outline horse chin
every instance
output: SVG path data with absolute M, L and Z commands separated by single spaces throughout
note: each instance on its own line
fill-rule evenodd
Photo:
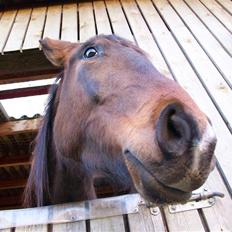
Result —
M 187 192 L 168 186 L 161 182 L 145 168 L 145 167 L 131 152 L 127 151 L 124 156 L 126 165 L 133 180 L 135 187 L 138 192 L 146 201 L 154 203 L 158 205 L 160 204 L 171 203 L 183 203 L 187 201 L 191 196 L 191 192 Z

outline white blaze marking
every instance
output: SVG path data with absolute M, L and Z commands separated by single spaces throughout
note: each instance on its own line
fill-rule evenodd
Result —
M 211 125 L 210 126 L 209 122 L 205 130 L 201 140 L 195 149 L 194 154 L 192 168 L 194 170 L 198 170 L 201 159 L 201 154 L 208 149 L 209 144 L 216 139 L 215 133 Z

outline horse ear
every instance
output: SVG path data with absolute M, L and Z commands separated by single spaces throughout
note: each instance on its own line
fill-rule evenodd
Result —
M 52 64 L 56 66 L 61 67 L 65 66 L 65 65 L 71 54 L 73 49 L 81 45 L 78 43 L 73 43 L 66 41 L 56 40 L 48 38 L 44 38 L 46 39 L 40 40 L 40 43 L 43 51 L 47 58 Z

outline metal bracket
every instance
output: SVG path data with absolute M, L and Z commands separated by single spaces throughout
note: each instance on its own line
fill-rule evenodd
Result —
M 200 193 L 193 194 L 189 201 L 187 203 L 183 204 L 173 204 L 168 206 L 169 212 L 173 214 L 174 213 L 182 212 L 192 210 L 204 208 L 211 207 L 215 204 L 216 200 L 216 197 L 224 197 L 224 195 L 223 193 L 215 192 L 209 193 L 205 188 L 204 191 Z
M 223 198 L 225 194 L 218 192 L 210 192 L 205 188 L 202 192 L 194 193 L 192 195 L 188 202 L 181 204 L 172 204 L 168 205 L 169 212 L 173 214 L 174 213 L 182 212 L 186 211 L 199 209 L 204 208 L 211 207 L 215 204 L 216 200 L 216 197 L 220 197 Z M 147 201 L 141 198 L 139 202 L 137 207 L 135 208 L 134 213 L 138 213 L 139 211 L 139 207 L 141 206 L 145 206 L 150 209 L 150 213 L 155 216 L 157 216 L 160 212 L 159 206 L 155 204 Z M 158 205 L 161 206 L 163 205 Z

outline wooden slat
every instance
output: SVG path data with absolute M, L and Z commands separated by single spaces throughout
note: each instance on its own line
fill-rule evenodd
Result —
M 159 71 L 166 76 L 172 77 L 167 66 L 155 42 L 141 15 L 134 1 L 128 0 L 122 0 L 122 5 L 124 9 L 130 24 L 134 33 L 134 35 L 139 46 L 148 53 L 152 62 Z
M 221 4 L 224 8 L 232 14 L 232 1 L 230 0 L 217 0 L 217 2 Z
M 163 16 L 166 22 L 169 26 L 176 39 L 178 40 L 191 63 L 197 71 L 202 81 L 206 85 L 209 92 L 212 97 L 217 104 L 219 109 L 223 112 L 224 119 L 228 122 L 228 124 L 232 129 L 232 112 L 230 108 L 232 96 L 232 92 L 231 90 L 218 71 L 201 48 L 197 42 L 193 37 L 189 31 L 166 0 L 156 0 L 154 2 L 162 16 Z
M 0 52 L 3 52 L 3 47 L 4 49 L 5 44 L 10 33 L 11 28 L 15 19 L 17 11 L 15 10 L 11 10 L 13 11 L 8 11 L 4 12 L 4 13 L 1 18 L 0 23 Z
M 117 232 L 124 232 L 125 230 L 124 226 L 123 217 L 121 216 L 116 216 L 114 217 L 110 217 L 98 219 L 92 220 L 90 222 L 90 228 L 91 232 L 100 232 L 104 231 Z
M 84 42 L 90 38 L 96 35 L 95 25 L 93 12 L 92 3 L 90 2 L 82 2 L 84 3 L 79 3 L 79 13 L 80 37 L 80 42 Z
M 170 214 L 167 208 L 168 207 L 164 207 L 165 215 L 167 221 L 168 227 L 170 231 L 187 231 L 191 232 L 192 231 L 196 231 L 200 232 L 201 231 L 205 231 L 204 227 L 199 216 L 197 211 L 190 211 L 182 212 L 174 214 Z
M 48 94 L 49 89 L 51 85 L 47 85 L 43 86 L 39 86 L 23 88 L 16 89 L 10 90 L 6 90 L 0 91 L 0 100 L 13 98 L 22 97 L 33 96 L 37 95 L 41 95 Z
M 15 232 L 47 232 L 48 230 L 48 229 L 47 225 L 31 225 L 33 226 L 23 227 L 19 227 L 15 228 Z
M 89 219 L 97 219 L 101 218 L 114 217 L 119 215 L 132 213 L 135 209 L 141 199 L 138 194 L 130 194 L 116 197 L 98 199 L 90 201 L 74 203 L 69 203 L 58 205 L 54 205 L 42 207 L 14 210 L 0 211 L 0 229 L 10 228 L 15 227 L 26 226 L 38 224 L 42 225 L 47 224 L 56 224 L 73 222 L 86 220 Z
M 213 14 L 217 17 L 230 32 L 232 32 L 232 16 L 227 12 L 214 0 L 200 0 Z
M 169 1 L 179 14 L 180 16 L 185 22 L 188 27 L 191 28 L 191 31 L 205 50 L 209 56 L 215 64 L 219 69 L 229 83 L 232 89 L 232 73 L 231 69 L 232 65 L 232 59 L 225 51 L 218 42 L 207 29 L 182 0 L 171 0 Z
M 113 29 L 114 33 L 117 35 L 134 42 L 134 39 L 127 22 L 124 14 L 123 13 L 121 6 L 117 0 L 106 0 L 105 2 L 108 10 L 110 19 Z
M 61 34 L 61 39 L 66 41 L 77 42 L 78 34 L 78 29 L 77 25 L 78 21 L 77 16 L 77 6 L 76 2 L 75 4 L 71 3 L 73 4 L 64 4 L 63 7 L 62 27 Z
M 32 133 L 37 131 L 41 121 L 41 118 L 37 118 L 37 119 L 26 120 L 12 121 L 1 123 L 0 124 L 0 136 L 12 135 L 16 134 L 27 133 Z
M 18 156 L 8 156 L 0 157 L 0 168 L 3 167 L 7 167 L 23 165 L 27 165 L 31 163 L 31 160 L 29 155 L 23 155 L 25 156 L 20 155 Z
M 13 189 L 20 188 L 24 188 L 27 182 L 27 179 L 16 179 L 12 180 L 0 180 L 0 190 Z
M 23 50 L 28 49 L 39 48 L 39 40 L 41 39 L 42 35 L 45 18 L 46 12 L 46 7 L 39 7 L 33 9 L 27 32 L 24 43 L 22 49 Z
M 142 207 L 139 207 L 139 212 L 134 214 L 130 214 L 128 215 L 128 219 L 130 230 L 130 232 L 135 232 L 139 231 L 140 232 L 160 231 L 166 231 L 162 217 L 160 211 L 158 215 L 152 215 L 150 211 L 151 210 L 144 206 L 140 206 Z
M 21 49 L 23 42 L 27 29 L 31 14 L 32 9 L 23 9 L 19 10 L 15 19 L 15 21 L 12 29 L 5 47 L 3 51 L 3 52 L 7 52 L 12 51 L 21 50 Z
M 232 35 L 216 18 L 205 6 L 198 1 L 194 0 L 185 0 L 185 1 L 188 5 L 203 22 L 213 34 L 220 42 L 221 44 L 228 53 L 232 56 Z
M 54 6 L 49 6 L 47 12 L 47 16 L 44 31 L 43 38 L 48 37 L 54 39 L 59 39 L 60 34 L 61 16 L 62 10 L 62 6 L 60 5 L 52 5 Z
M 146 19 L 151 27 L 155 37 L 175 76 L 180 85 L 186 89 L 200 107 L 205 111 L 212 121 L 218 138 L 218 142 L 215 153 L 218 158 L 223 169 L 227 175 L 228 179 L 232 179 L 230 163 L 230 145 L 232 142 L 232 137 L 226 126 L 200 82 L 194 72 L 191 68 L 184 55 L 159 15 L 154 9 L 152 12 L 152 3 L 148 0 L 137 0 L 138 3 Z M 206 213 L 210 215 L 210 219 L 214 217 L 219 219 L 210 222 L 210 227 L 216 231 L 226 231 L 231 227 L 230 214 L 231 216 L 230 210 L 232 210 L 230 197 L 217 170 L 210 174 L 210 177 L 207 183 L 207 185 L 211 191 L 219 191 L 225 193 L 226 197 L 223 199 L 217 199 L 216 205 L 212 208 L 206 209 Z M 214 210 L 216 206 L 217 210 Z M 223 210 L 224 207 L 225 213 Z
M 228 193 L 220 175 L 216 169 L 213 173 L 211 173 L 207 181 L 206 186 L 206 187 L 212 191 L 217 191 L 221 192 L 225 194 L 225 198 L 217 198 L 216 201 L 215 205 L 213 207 L 209 208 L 202 209 L 204 215 L 210 231 L 231 231 L 232 225 L 231 214 L 232 216 L 232 206 L 231 195 Z
M 74 232 L 74 231 L 79 232 L 85 232 L 86 230 L 86 225 L 85 221 L 81 221 L 79 222 L 73 222 L 61 224 L 56 224 L 52 226 L 52 232 L 63 232 L 67 231 Z
M 96 19 L 97 31 L 98 34 L 112 34 L 112 32 L 110 26 L 109 20 L 107 14 L 104 1 L 94 1 L 93 3 L 94 7 L 95 19 Z

